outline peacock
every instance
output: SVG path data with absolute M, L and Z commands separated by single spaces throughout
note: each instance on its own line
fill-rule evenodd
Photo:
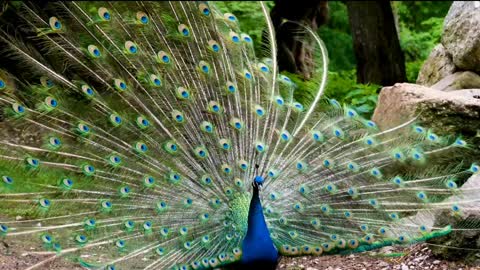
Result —
M 29 269 L 46 269 L 46 262 L 58 259 L 71 261 L 87 269 L 211 269 L 221 267 L 243 269 L 275 269 L 280 256 L 343 254 L 370 250 L 390 245 L 414 243 L 445 235 L 456 229 L 450 226 L 440 227 L 415 217 L 415 213 L 429 213 L 442 210 L 457 218 L 462 216 L 462 179 L 479 172 L 479 165 L 460 162 L 434 163 L 468 150 L 469 142 L 460 136 L 441 136 L 414 119 L 384 131 L 352 107 L 323 96 L 327 80 L 328 58 L 325 46 L 316 33 L 298 22 L 284 21 L 298 26 L 302 33 L 294 33 L 314 51 L 316 71 L 311 83 L 316 89 L 311 102 L 298 102 L 297 83 L 279 72 L 274 29 L 264 2 L 258 5 L 264 16 L 264 44 L 256 52 L 251 36 L 240 31 L 238 18 L 232 13 L 223 13 L 212 3 L 199 1 L 169 2 L 73 2 L 12 2 L 8 8 L 19 20 L 5 23 L 0 33 L 2 68 L 0 72 L 0 103 L 3 134 L 0 140 L 0 241 L 22 241 L 28 252 L 49 256 Z M 457 200 L 444 200 L 454 194 Z

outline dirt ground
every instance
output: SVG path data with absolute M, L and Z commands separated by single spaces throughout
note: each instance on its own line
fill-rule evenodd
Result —
M 308 257 L 282 258 L 277 269 L 282 270 L 370 270 L 441 270 L 469 270 L 480 269 L 480 267 L 471 266 L 467 266 L 460 262 L 452 262 L 438 259 L 433 257 L 426 244 L 422 244 L 406 248 L 398 247 L 392 247 L 384 248 L 379 251 L 348 255 L 345 256 L 335 255 L 316 257 Z M 34 255 L 15 251 L 20 249 L 21 243 L 7 243 L 0 241 L 0 270 L 14 270 L 27 269 L 51 257 L 43 255 Z M 34 269 L 43 270 L 76 270 L 85 269 L 62 260 L 52 260 L 40 265 Z M 396 254 L 404 252 L 404 256 L 392 257 L 387 257 L 388 254 Z
M 316 257 L 307 257 L 283 258 L 278 268 L 282 270 L 375 270 L 465 270 L 469 270 L 480 269 L 480 266 L 467 266 L 461 262 L 455 262 L 443 260 L 434 257 L 426 244 L 421 244 L 409 247 L 386 247 L 378 251 L 369 252 L 358 254 L 353 254 L 344 256 L 336 255 Z M 388 257 L 389 254 L 403 254 L 402 256 L 394 257 Z

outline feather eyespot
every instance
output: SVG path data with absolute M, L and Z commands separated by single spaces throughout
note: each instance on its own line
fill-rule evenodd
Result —
M 128 87 L 125 81 L 121 79 L 117 79 L 119 78 L 115 79 L 114 80 L 114 88 L 119 91 L 122 92 L 128 89 Z
M 240 42 L 240 38 L 238 34 L 232 31 L 229 34 L 230 40 L 235 43 L 239 43 Z
M 159 51 L 156 56 L 157 60 L 158 63 L 165 64 L 170 64 L 171 62 L 170 56 L 165 52 L 163 51 Z
M 129 54 L 136 54 L 138 51 L 138 47 L 134 42 L 130 41 L 126 41 L 124 45 L 125 51 Z
M 162 86 L 162 82 L 160 78 L 158 78 L 160 77 L 154 74 L 151 74 L 149 77 L 150 81 L 150 85 L 154 87 L 158 87 Z
M 104 7 L 100 7 L 97 12 L 97 13 L 102 21 L 110 21 L 111 19 L 111 14 L 108 9 Z
M 49 20 L 49 24 L 52 30 L 54 31 L 58 31 L 62 30 L 63 25 L 62 24 L 58 19 L 57 17 L 50 17 Z
M 136 13 L 136 16 L 137 22 L 143 25 L 145 25 L 149 23 L 149 18 L 145 12 L 142 12 L 140 11 Z
M 209 8 L 206 4 L 203 3 L 198 6 L 201 13 L 205 16 L 209 16 L 211 13 L 210 9 Z
M 190 30 L 185 24 L 181 24 L 178 26 L 178 30 L 181 35 L 185 37 L 189 37 L 190 35 Z
M 87 48 L 88 51 L 90 56 L 94 58 L 99 58 L 101 55 L 101 53 L 98 47 L 94 45 L 88 45 Z
M 217 51 L 218 53 L 220 49 L 220 45 L 217 42 L 213 40 L 209 40 L 208 43 L 208 48 L 212 51 L 216 53 Z

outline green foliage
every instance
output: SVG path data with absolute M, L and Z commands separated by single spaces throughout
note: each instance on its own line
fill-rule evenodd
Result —
M 397 15 L 400 29 L 400 44 L 405 54 L 407 78 L 409 82 L 415 82 L 419 71 L 425 59 L 427 58 L 434 46 L 440 42 L 444 18 L 447 13 L 452 1 L 393 1 L 393 8 Z
M 239 1 L 218 1 L 216 2 L 211 2 L 224 13 L 229 12 L 235 15 L 238 20 L 240 25 L 240 29 L 245 33 L 251 36 L 254 42 L 255 51 L 258 53 L 261 52 L 262 37 L 263 27 L 263 23 L 261 23 L 265 21 L 259 2 Z M 268 1 L 264 4 L 266 4 L 267 8 L 271 9 L 274 5 L 273 1 Z
M 364 116 L 369 118 L 372 115 L 378 100 L 378 94 L 377 92 L 381 86 L 373 84 L 362 84 L 356 83 L 356 73 L 354 69 L 349 71 L 329 72 L 329 80 L 325 92 L 325 96 L 329 98 L 333 98 L 337 100 L 341 103 L 349 104 L 358 112 Z
M 399 22 L 402 23 L 411 30 L 414 29 L 419 32 L 428 32 L 431 30 L 428 24 L 424 24 L 425 21 L 431 18 L 444 18 L 448 11 L 453 1 L 392 1 L 393 5 L 392 6 L 394 10 L 397 14 L 399 18 Z
M 405 54 L 407 77 L 408 81 L 413 82 L 416 80 L 419 71 L 425 59 L 427 58 L 434 46 L 440 42 L 443 23 L 443 18 L 433 17 L 422 22 L 421 25 L 428 26 L 430 30 L 425 32 L 419 32 L 416 29 L 412 30 L 402 22 L 401 24 L 400 38 L 400 42 Z
M 355 70 L 351 70 L 347 71 L 328 72 L 328 82 L 325 91 L 324 96 L 328 98 L 332 98 L 342 103 L 350 105 L 359 113 L 368 118 L 372 115 L 378 100 L 378 93 L 377 93 L 381 86 L 372 84 L 362 84 L 356 83 L 356 74 Z M 318 89 L 318 85 L 312 81 L 304 80 L 297 75 L 289 73 L 285 73 L 297 86 L 294 96 L 295 100 L 307 106 L 308 106 L 313 99 Z
M 329 1 L 329 20 L 326 25 L 321 26 L 318 31 L 327 48 L 329 55 L 329 79 L 325 95 L 344 103 L 351 104 L 356 107 L 358 111 L 366 116 L 371 115 L 376 104 L 377 98 L 377 90 L 381 86 L 356 84 L 355 69 L 356 64 L 351 33 L 346 5 L 339 1 Z M 442 31 L 443 19 L 447 13 L 452 1 L 392 1 L 392 7 L 398 18 L 400 44 L 405 54 L 407 78 L 409 82 L 414 82 L 423 63 L 435 45 L 439 43 Z M 261 49 L 263 27 L 260 27 L 260 22 L 264 21 L 263 15 L 258 3 L 250 2 L 230 1 L 232 2 L 215 2 L 216 6 L 223 12 L 231 12 L 239 19 L 241 28 L 244 32 L 249 34 L 254 40 L 257 54 Z M 303 80 L 293 74 L 286 74 L 299 86 L 295 93 L 295 99 L 307 106 L 314 98 L 317 87 L 315 83 Z M 267 1 L 267 6 L 271 9 L 274 5 L 273 1 Z
M 329 20 L 326 25 L 320 27 L 318 33 L 324 42 L 329 54 L 330 59 L 329 66 L 329 70 L 333 71 L 348 70 L 354 69 L 356 64 L 355 59 L 352 36 L 351 36 L 347 10 L 346 5 L 341 2 L 335 1 L 331 1 L 329 4 Z

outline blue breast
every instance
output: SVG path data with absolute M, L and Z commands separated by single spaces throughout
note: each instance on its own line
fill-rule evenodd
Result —
M 254 186 L 254 190 L 249 210 L 248 221 L 248 230 L 242 244 L 242 256 L 241 263 L 245 265 L 254 265 L 257 263 L 263 263 L 261 264 L 270 263 L 276 265 L 279 257 L 278 252 L 273 243 L 270 237 L 270 234 L 266 224 L 261 203 L 259 197 L 259 193 L 258 186 Z

